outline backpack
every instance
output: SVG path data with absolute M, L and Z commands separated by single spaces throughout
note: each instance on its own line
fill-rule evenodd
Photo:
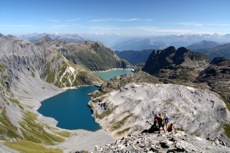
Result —
M 167 117 L 164 118 L 166 124 L 167 123 L 169 122 L 169 118 Z

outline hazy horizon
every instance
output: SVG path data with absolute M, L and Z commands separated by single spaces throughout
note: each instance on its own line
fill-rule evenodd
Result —
M 59 33 L 82 34 L 108 34 L 126 36 L 140 36 L 163 35 L 174 35 L 190 33 L 195 34 L 213 34 L 215 33 L 224 35 L 230 33 L 230 22 L 228 19 L 230 1 L 226 0 L 215 1 L 203 0 L 183 1 L 185 0 L 166 1 L 168 0 L 156 1 L 148 0 L 142 1 L 134 0 L 120 1 L 110 1 L 102 0 L 98 1 L 88 0 L 81 0 L 77 1 L 73 0 L 57 1 L 48 1 L 42 0 L 38 1 L 24 0 L 19 1 L 13 0 L 5 0 L 1 2 L 0 19 L 0 33 L 5 35 L 10 34 L 48 33 Z

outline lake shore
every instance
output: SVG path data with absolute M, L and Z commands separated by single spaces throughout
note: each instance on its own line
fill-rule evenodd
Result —
M 110 143 L 115 141 L 115 138 L 107 132 L 105 130 L 101 129 L 94 132 L 85 130 L 70 130 L 64 129 L 57 127 L 57 125 L 58 121 L 51 117 L 48 117 L 44 116 L 37 111 L 37 109 L 40 107 L 36 107 L 36 110 L 31 111 L 36 114 L 38 114 L 38 119 L 40 123 L 53 127 L 61 131 L 67 131 L 71 133 L 71 136 L 67 138 L 66 139 L 65 141 L 56 145 L 52 146 L 52 148 L 57 148 L 63 150 L 64 153 L 74 152 L 84 150 L 90 151 L 94 149 L 96 145 L 101 146 L 106 145 L 104 144 Z M 49 98 L 62 93 L 69 89 L 77 89 L 75 88 L 66 88 L 61 91 L 62 92 L 59 91 L 55 93 L 51 94 Z M 48 99 L 47 95 L 43 97 L 41 97 L 41 102 L 47 99 Z
M 108 72 L 114 70 L 132 70 L 132 68 L 113 68 L 111 69 L 99 71 L 91 71 L 92 73 L 99 72 Z
M 67 91 L 67 90 L 72 89 L 77 89 L 83 86 L 60 88 L 53 86 L 53 85 L 42 82 L 36 86 L 25 95 L 25 93 L 20 93 L 19 91 L 15 92 L 20 97 L 20 102 L 28 108 L 32 112 L 38 115 L 38 121 L 42 124 L 53 127 L 61 131 L 67 131 L 71 133 L 71 136 L 67 138 L 66 139 L 65 141 L 56 145 L 52 146 L 52 148 L 58 148 L 62 150 L 66 153 L 79 151 L 83 150 L 92 151 L 95 147 L 96 145 L 101 146 L 115 141 L 116 139 L 109 133 L 103 129 L 98 130 L 94 132 L 89 131 L 85 130 L 70 130 L 64 129 L 57 127 L 57 123 L 59 123 L 53 118 L 44 116 L 37 111 L 40 107 L 43 101 L 57 95 Z M 102 72 L 108 72 L 114 70 L 130 70 L 132 69 L 114 68 L 116 69 L 110 69 Z

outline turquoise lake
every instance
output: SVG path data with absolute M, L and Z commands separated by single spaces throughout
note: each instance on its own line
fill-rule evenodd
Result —
M 94 72 L 95 75 L 104 79 L 105 80 L 109 80 L 114 77 L 116 76 L 120 76 L 126 74 L 132 74 L 133 72 L 129 69 L 123 69 L 121 70 L 111 70 L 106 72 L 100 71 L 102 72 L 98 71 L 100 72 Z
M 42 106 L 38 109 L 38 112 L 45 116 L 51 117 L 57 120 L 58 122 L 57 127 L 63 128 L 66 129 L 83 129 L 91 131 L 95 131 L 99 129 L 100 129 L 100 124 L 96 123 L 94 118 L 92 117 L 92 113 L 90 109 L 87 105 L 87 104 L 90 100 L 91 99 L 87 94 L 99 89 L 100 88 L 93 86 L 84 86 L 86 87 L 81 87 L 77 89 L 72 89 L 50 98 L 42 102 Z
M 92 116 L 92 113 L 90 109 L 87 105 L 90 100 L 90 98 L 88 94 L 94 91 L 99 89 L 98 87 L 94 86 L 84 86 L 76 89 L 71 89 L 64 92 L 48 99 L 43 101 L 41 106 L 38 110 L 38 112 L 45 116 L 54 118 L 54 119 L 58 121 L 57 127 L 61 127 L 60 128 L 73 130 L 74 129 L 83 129 L 91 131 L 95 131 L 100 129 L 101 127 L 100 126 L 95 120 Z M 103 72 L 96 72 L 97 74 L 95 75 L 99 75 L 104 79 L 108 80 L 112 77 L 120 75 L 132 73 L 131 70 L 127 71 L 121 70 L 111 70 L 113 71 Z

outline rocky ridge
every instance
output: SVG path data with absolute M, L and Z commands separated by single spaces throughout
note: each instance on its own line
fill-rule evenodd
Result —
M 99 71 L 106 70 L 114 68 L 129 68 L 131 65 L 126 61 L 121 59 L 110 49 L 104 46 L 102 43 L 98 42 L 89 41 L 79 42 L 66 42 L 55 39 L 54 40 L 49 37 L 50 36 L 45 36 L 38 40 L 37 44 L 40 46 L 45 46 L 53 50 L 57 50 L 60 53 L 65 56 L 65 58 L 73 62 L 73 63 L 81 66 L 92 71 Z
M 182 47 L 177 49 L 175 47 L 171 46 L 163 50 L 154 51 L 149 57 L 145 65 L 142 70 L 149 73 L 150 74 L 159 77 L 159 78 L 184 79 L 194 80 L 201 70 L 205 69 L 208 66 L 209 62 L 207 57 L 201 53 L 193 52 Z
M 209 140 L 203 139 L 199 137 L 189 135 L 184 132 L 178 131 L 174 132 L 157 134 L 159 133 L 130 134 L 124 137 L 115 141 L 115 142 L 107 144 L 104 146 L 96 146 L 94 150 L 92 150 L 92 152 L 99 153 L 103 153 L 124 152 L 151 152 L 156 153 L 160 152 L 164 153 L 173 152 L 205 152 L 214 153 L 218 152 L 221 153 L 225 153 L 229 152 L 229 147 L 224 146 L 224 143 L 220 141 L 217 139 L 213 140 Z
M 20 82 L 18 75 L 25 74 L 25 76 L 35 78 L 41 78 L 47 82 L 54 84 L 59 87 L 68 87 L 87 84 L 89 85 L 96 84 L 101 81 L 91 73 L 87 71 L 83 68 L 77 65 L 72 64 L 71 62 L 67 60 L 60 54 L 56 50 L 52 50 L 48 48 L 44 47 L 37 46 L 30 42 L 21 40 L 15 37 L 5 36 L 7 37 L 2 36 L 4 37 L 0 37 L 1 63 L 1 74 L 5 76 L 4 80 L 7 86 L 10 87 L 12 83 Z M 6 80 L 7 76 L 9 78 Z M 84 74 L 88 74 L 87 76 Z

